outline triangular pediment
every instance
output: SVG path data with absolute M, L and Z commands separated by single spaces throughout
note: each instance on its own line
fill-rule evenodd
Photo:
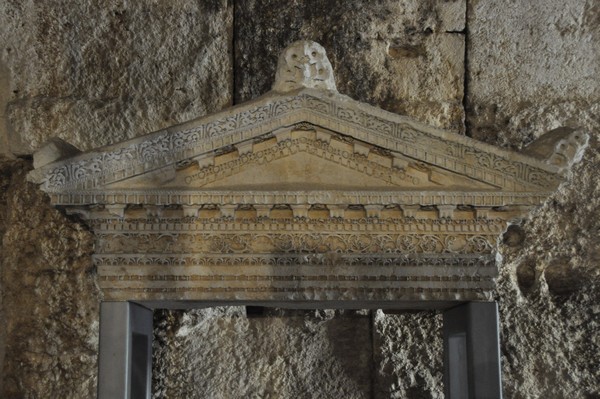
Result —
M 107 185 L 107 189 L 155 189 L 261 191 L 285 190 L 289 191 L 306 190 L 401 190 L 405 191 L 426 190 L 499 190 L 499 187 L 397 154 L 393 154 L 381 148 L 320 129 L 303 126 L 303 130 L 292 128 L 278 131 L 276 136 L 269 136 L 259 141 L 236 144 L 241 149 L 218 154 L 207 155 L 194 162 L 179 167 L 175 164 Z
M 358 146 L 349 151 L 353 154 L 371 153 L 371 149 L 389 153 L 402 164 L 404 159 L 416 165 L 421 164 L 457 176 L 512 192 L 549 192 L 561 181 L 556 168 L 535 158 L 491 146 L 463 136 L 433 128 L 403 117 L 354 101 L 343 95 L 310 89 L 283 94 L 271 93 L 254 101 L 217 114 L 114 145 L 102 148 L 43 166 L 32 172 L 31 179 L 41 183 L 47 192 L 102 189 L 121 181 L 175 165 L 197 163 L 202 167 L 203 159 L 223 153 L 234 151 L 241 155 L 266 137 L 283 136 L 294 130 L 303 129 L 321 131 L 325 135 L 345 138 L 350 142 L 358 142 Z M 326 137 L 317 137 L 317 141 L 330 139 Z

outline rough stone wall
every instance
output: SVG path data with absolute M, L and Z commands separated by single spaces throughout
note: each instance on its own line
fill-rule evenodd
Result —
M 515 148 L 519 148 L 545 132 L 560 126 L 580 126 L 593 132 L 597 129 L 600 112 L 600 52 L 596 44 L 600 39 L 600 4 L 593 0 L 531 2 L 523 0 L 509 2 L 491 1 L 470 1 L 468 14 L 467 85 L 467 122 L 470 128 L 469 134 L 475 138 L 493 143 Z
M 99 297 L 91 257 L 93 246 L 93 235 L 79 222 L 68 218 L 49 204 L 48 198 L 33 185 L 24 183 L 26 174 L 31 168 L 29 161 L 0 161 L 0 192 L 2 247 L 0 254 L 0 317 L 2 321 L 0 328 L 0 360 L 1 372 L 0 397 L 8 399 L 29 398 L 85 398 L 94 396 L 96 385 Z
M 340 92 L 362 101 L 498 145 L 520 148 L 546 131 L 560 126 L 583 127 L 591 134 L 591 145 L 564 185 L 527 222 L 515 224 L 499 242 L 501 274 L 496 297 L 500 304 L 504 392 L 508 398 L 591 398 L 600 396 L 599 344 L 600 218 L 600 78 L 600 8 L 595 0 L 553 1 L 313 1 L 164 1 L 46 2 L 6 0 L 0 3 L 0 153 L 26 156 L 51 136 L 58 136 L 84 149 L 115 142 L 209 113 L 264 93 L 270 87 L 279 50 L 300 37 L 322 42 L 331 58 Z M 440 315 L 435 313 L 385 314 L 381 312 L 297 312 L 273 310 L 247 319 L 242 308 L 218 309 L 188 312 L 156 312 L 155 398 L 299 397 L 442 398 Z M 88 398 L 95 392 L 98 293 L 90 260 L 91 236 L 80 223 L 51 208 L 42 193 L 23 180 L 30 161 L 5 159 L 0 166 L 0 293 L 0 398 Z
M 371 398 L 372 339 L 371 322 L 368 312 L 339 312 L 328 310 L 314 312 L 273 310 L 248 318 L 244 307 L 207 309 L 183 313 L 165 312 L 157 315 L 159 332 L 154 354 L 162 359 L 155 367 L 156 376 L 154 396 L 162 398 L 321 398 L 326 397 Z M 212 337 L 209 344 L 206 337 Z
M 67 0 L 39 1 L 6 0 L 0 3 L 0 38 L 2 57 L 0 64 L 0 95 L 4 116 L 0 123 L 0 135 L 9 143 L 11 153 L 29 154 L 50 138 L 57 136 L 84 150 L 117 142 L 217 111 L 231 104 L 232 81 L 231 44 L 232 6 L 223 0 L 198 1 L 182 0 L 149 2 L 140 0 L 129 2 L 119 0 L 97 1 L 71 1 Z
M 360 0 L 354 1 L 339 0 L 310 2 L 278 0 L 251 0 L 236 2 L 234 25 L 234 97 L 236 102 L 249 100 L 269 90 L 273 81 L 276 63 L 281 50 L 293 41 L 304 39 L 317 41 L 324 46 L 335 72 L 337 87 L 340 92 L 358 100 L 370 103 L 390 111 L 411 116 L 433 125 L 464 133 L 464 118 L 463 101 L 466 4 L 464 0 L 440 1 L 431 0 L 379 1 Z
M 504 392 L 507 398 L 591 398 L 600 396 L 600 369 L 597 365 L 597 355 L 600 351 L 600 264 L 600 181 L 597 177 L 600 166 L 600 51 L 595 44 L 600 40 L 600 6 L 596 0 L 564 2 L 499 2 L 471 1 L 468 13 L 467 102 L 467 126 L 472 137 L 494 144 L 519 148 L 547 131 L 561 126 L 582 127 L 591 134 L 590 147 L 559 190 L 531 215 L 530 220 L 509 230 L 499 248 L 503 257 L 497 295 L 500 308 Z

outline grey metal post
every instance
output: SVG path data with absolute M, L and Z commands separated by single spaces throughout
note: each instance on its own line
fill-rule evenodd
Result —
M 99 362 L 98 399 L 151 399 L 151 382 L 153 318 L 152 310 L 131 302 L 103 302 L 101 306 L 100 323 L 100 339 Z
M 446 399 L 502 399 L 499 339 L 498 325 L 499 325 L 497 302 L 468 302 L 445 311 L 443 317 L 444 353 L 444 390 Z

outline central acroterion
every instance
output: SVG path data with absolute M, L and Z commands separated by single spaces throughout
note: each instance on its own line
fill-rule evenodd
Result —
M 319 44 L 313 41 L 301 40 L 293 43 L 284 49 L 279 57 L 275 81 L 272 89 L 279 92 L 287 92 L 305 87 L 319 89 L 337 91 L 332 67 L 324 48 Z

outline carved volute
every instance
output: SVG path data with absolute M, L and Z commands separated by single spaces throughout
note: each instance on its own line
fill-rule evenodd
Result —
M 127 141 L 83 153 L 55 141 L 35 154 L 36 168 L 29 177 L 40 185 L 55 205 L 83 216 L 96 235 L 95 263 L 106 300 L 167 301 L 246 301 L 325 304 L 358 307 L 386 307 L 386 303 L 404 303 L 408 307 L 446 307 L 458 301 L 489 299 L 497 274 L 494 249 L 496 240 L 512 219 L 524 217 L 558 187 L 566 171 L 588 143 L 584 132 L 564 132 L 531 146 L 531 152 L 518 153 L 498 148 L 357 102 L 337 92 L 330 62 L 320 44 L 302 40 L 287 47 L 280 58 L 273 90 L 256 100 L 211 115 Z

